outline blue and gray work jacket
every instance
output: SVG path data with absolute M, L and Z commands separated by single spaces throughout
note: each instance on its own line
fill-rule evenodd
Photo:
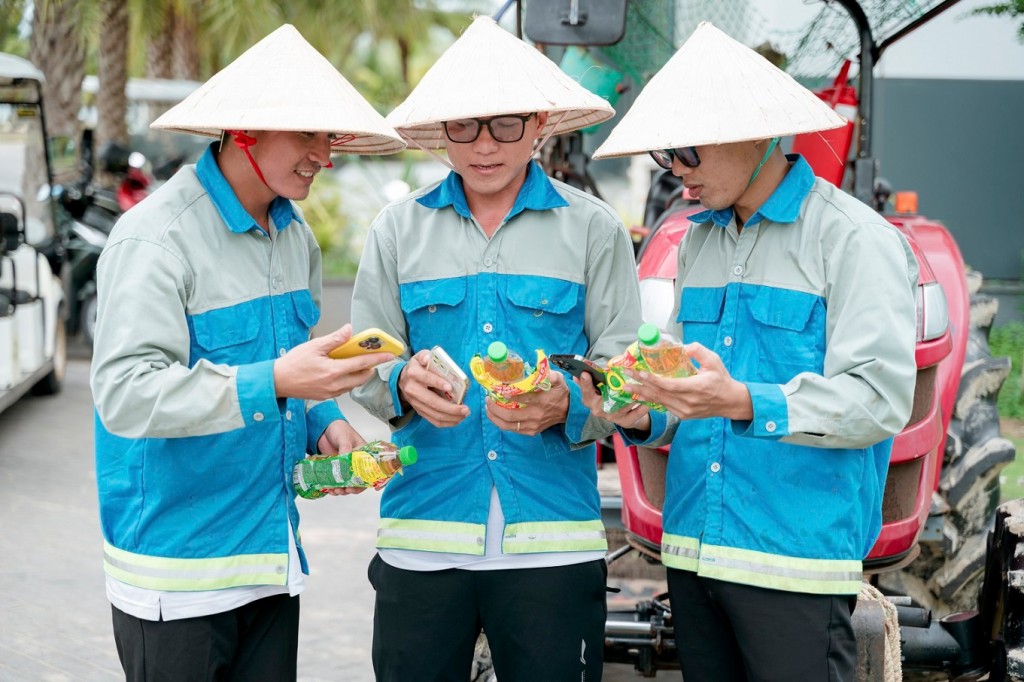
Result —
M 468 373 L 470 359 L 498 339 L 532 363 L 536 352 L 580 354 L 602 362 L 619 353 L 634 339 L 640 320 L 640 303 L 631 243 L 620 220 L 606 204 L 583 192 L 547 178 L 533 162 L 514 205 L 490 240 L 470 213 L 458 174 L 387 206 L 375 220 L 361 259 L 353 300 L 353 324 L 357 328 L 378 327 L 403 339 L 409 347 L 403 359 L 378 366 L 376 376 L 352 395 L 376 417 L 393 422 L 395 442 L 417 446 L 420 460 L 383 490 L 378 548 L 483 555 L 491 489 L 496 488 L 506 523 L 501 545 L 503 553 L 598 551 L 607 549 L 597 490 L 594 441 L 612 431 L 609 422 L 591 417 L 570 377 L 570 405 L 567 421 L 534 437 L 500 430 L 486 418 L 482 389 L 473 380 L 465 401 L 472 413 L 453 428 L 436 428 L 417 414 L 403 411 L 396 388 L 399 374 L 410 354 L 439 345 Z
M 880 532 L 882 498 L 893 437 L 910 418 L 915 381 L 915 288 L 919 268 L 904 235 L 867 206 L 817 177 L 801 157 L 791 157 L 792 168 L 768 200 L 738 232 L 732 209 L 699 213 L 680 246 L 675 314 L 684 342 L 698 342 L 717 353 L 732 376 L 747 385 L 754 407 L 751 421 L 714 418 L 680 421 L 653 412 L 650 444 L 672 441 L 668 462 L 662 555 L 663 564 L 720 580 L 804 593 L 857 594 L 862 579 L 862 563 Z
M 289 524 L 298 541 L 298 517 L 291 481 L 292 466 L 308 452 L 315 452 L 319 435 L 342 414 L 334 401 L 312 402 L 275 397 L 273 361 L 308 338 L 320 315 L 321 265 L 318 244 L 292 203 L 278 197 L 270 207 L 277 234 L 272 240 L 245 212 L 208 151 L 195 166 L 186 166 L 118 222 L 99 261 L 99 316 L 91 379 L 96 408 L 96 467 L 106 573 L 133 586 L 162 591 L 197 591 L 256 585 L 285 585 L 288 573 Z

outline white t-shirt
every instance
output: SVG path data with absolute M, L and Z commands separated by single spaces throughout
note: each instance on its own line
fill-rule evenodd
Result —
M 225 612 L 266 597 L 283 594 L 296 596 L 305 590 L 304 576 L 290 524 L 288 524 L 289 548 L 289 566 L 287 584 L 283 586 L 272 585 L 228 588 L 220 590 L 194 592 L 182 591 L 161 591 L 142 588 L 126 584 L 106 575 L 106 593 L 111 604 L 123 612 L 144 620 L 155 621 L 166 621 L 205 616 Z
M 452 569 L 477 570 L 498 570 L 551 567 L 578 564 L 605 558 L 605 553 L 601 551 L 516 554 L 503 554 L 501 548 L 505 520 L 496 488 L 492 486 L 486 532 L 485 552 L 483 556 L 461 554 L 391 549 L 381 549 L 377 552 L 387 564 L 404 570 L 421 571 L 434 571 Z

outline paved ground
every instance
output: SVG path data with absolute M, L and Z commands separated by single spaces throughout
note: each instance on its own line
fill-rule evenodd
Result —
M 0 680 L 7 682 L 70 682 L 123 679 L 112 638 L 109 607 L 104 592 L 94 473 L 91 398 L 88 387 L 88 350 L 76 345 L 63 392 L 51 398 L 26 398 L 0 415 Z M 378 495 L 370 490 L 362 495 L 300 502 L 303 535 L 313 568 L 302 601 L 299 678 L 304 681 L 326 680 L 373 681 L 370 659 L 373 595 L 365 576 L 372 555 L 378 512 Z M 327 332 L 348 320 L 348 285 L 327 287 L 325 314 L 318 331 Z M 387 438 L 388 429 L 344 397 L 341 405 L 365 438 Z M 625 580 L 621 603 L 631 604 L 632 595 L 649 593 L 657 584 Z M 605 682 L 635 679 L 630 667 L 609 665 Z M 661 679 L 679 679 L 663 673 Z

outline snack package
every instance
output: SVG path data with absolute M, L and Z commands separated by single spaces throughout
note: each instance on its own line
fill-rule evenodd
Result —
M 525 377 L 514 382 L 503 382 L 490 375 L 486 370 L 484 361 L 480 354 L 476 354 L 471 360 L 470 365 L 471 372 L 475 380 L 481 385 L 488 396 L 504 407 L 518 409 L 522 404 L 515 399 L 519 396 L 540 390 L 546 391 L 550 388 L 549 373 L 549 362 L 543 350 L 537 349 L 536 354 L 536 365 L 531 369 L 527 363 L 525 370 Z
M 624 369 L 629 369 L 637 371 L 651 371 L 644 361 L 640 353 L 637 342 L 634 342 L 621 354 L 610 359 L 605 369 L 607 381 L 601 387 L 603 402 L 603 410 L 607 413 L 611 413 L 633 403 L 640 402 L 655 410 L 664 412 L 665 408 L 660 404 L 641 400 L 630 390 L 629 385 L 638 383 L 625 374 Z

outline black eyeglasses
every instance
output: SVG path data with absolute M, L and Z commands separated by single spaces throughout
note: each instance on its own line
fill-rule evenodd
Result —
M 659 166 L 668 170 L 672 170 L 673 157 L 678 159 L 682 165 L 688 168 L 696 168 L 702 163 L 694 146 L 671 149 L 649 151 L 650 155 Z
M 527 115 L 504 115 L 486 119 L 474 118 L 453 120 L 444 122 L 444 130 L 449 140 L 456 143 L 471 143 L 477 139 L 482 128 L 486 126 L 491 136 L 495 141 L 503 143 L 511 143 L 520 141 L 523 137 L 525 129 L 525 122 L 535 114 L 531 113 Z

